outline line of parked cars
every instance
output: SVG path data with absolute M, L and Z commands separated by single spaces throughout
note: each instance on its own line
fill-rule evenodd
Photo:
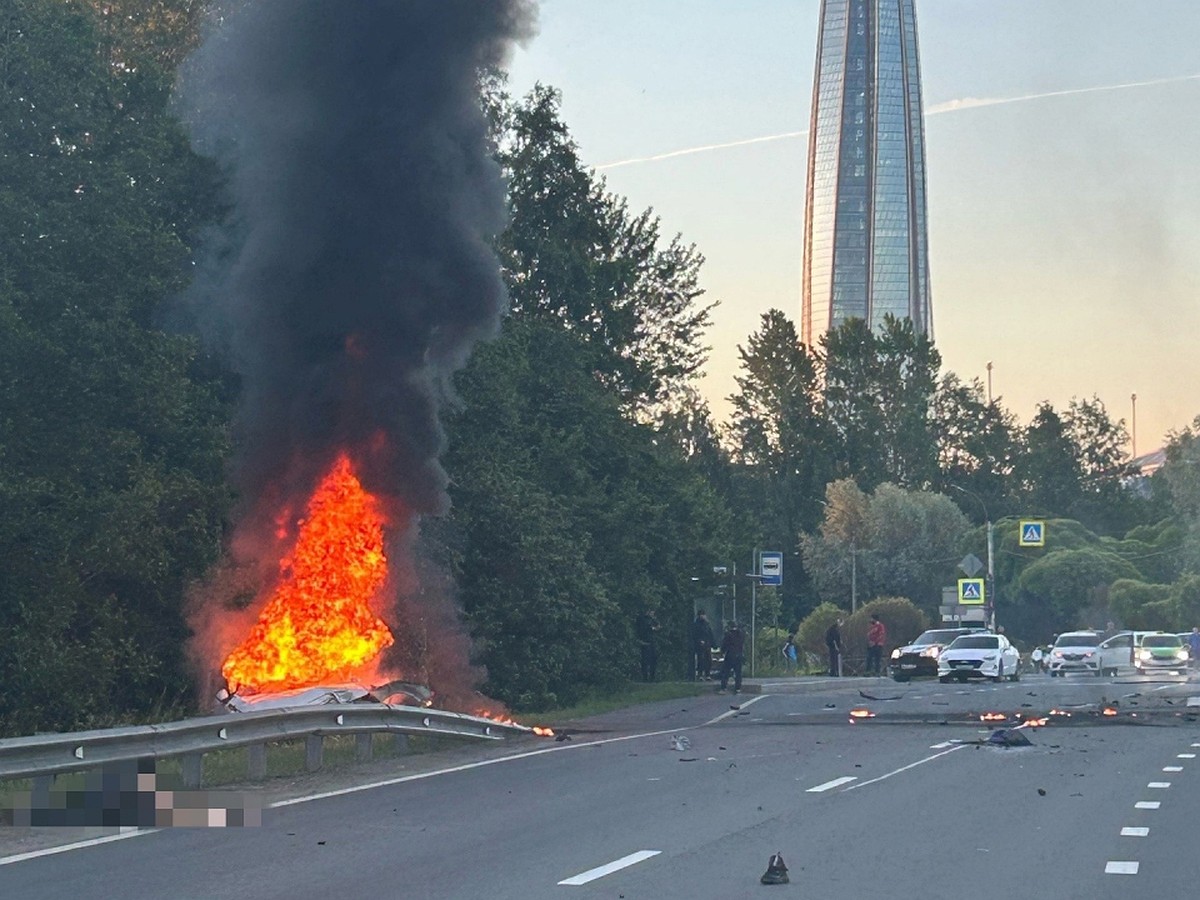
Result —
M 899 682 L 905 682 L 915 677 L 936 675 L 941 682 L 987 678 L 997 682 L 1007 679 L 1016 682 L 1020 676 L 1020 654 L 1014 645 L 1002 634 L 994 633 L 980 627 L 962 627 L 926 630 L 911 643 L 892 651 L 889 667 L 892 677 Z
M 893 650 L 889 663 L 890 674 L 897 682 L 906 682 L 915 677 L 937 676 L 941 682 L 966 681 L 970 679 L 1019 680 L 1021 669 L 1020 652 L 1005 636 L 979 627 L 927 629 L 911 643 Z M 1093 631 L 1078 631 L 1060 634 L 1041 663 L 1053 678 L 1064 676 L 1069 672 L 1091 673 L 1097 676 L 1117 675 L 1120 668 L 1132 668 L 1136 673 L 1167 672 L 1186 674 L 1190 662 L 1187 635 L 1152 631 L 1124 631 L 1111 635 Z
M 1124 631 L 1108 637 L 1102 633 L 1091 631 L 1079 631 L 1059 635 L 1049 653 L 1048 670 L 1052 677 L 1063 676 L 1069 672 L 1085 672 L 1098 676 L 1118 674 L 1118 668 L 1132 668 L 1139 674 L 1155 671 L 1166 671 L 1184 675 L 1189 667 L 1190 657 L 1185 635 L 1146 631 Z

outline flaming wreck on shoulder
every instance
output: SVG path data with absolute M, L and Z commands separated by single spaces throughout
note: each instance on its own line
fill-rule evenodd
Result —
M 374 687 L 353 684 L 309 687 L 275 692 L 254 693 L 242 695 L 222 689 L 217 694 L 217 699 L 228 712 L 239 713 L 351 703 L 379 703 L 393 705 L 428 707 L 433 706 L 433 692 L 426 686 L 406 681 L 390 681 Z

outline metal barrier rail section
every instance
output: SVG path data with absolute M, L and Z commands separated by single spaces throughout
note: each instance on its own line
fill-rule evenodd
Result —
M 0 739 L 0 780 L 47 777 L 109 764 L 155 758 L 182 757 L 184 785 L 194 789 L 200 786 L 203 754 L 232 747 L 250 747 L 249 774 L 252 779 L 265 775 L 265 745 L 270 742 L 306 739 L 306 766 L 311 772 L 321 767 L 323 736 L 358 734 L 358 759 L 371 759 L 371 734 L 423 735 L 471 740 L 492 740 L 533 733 L 528 727 L 475 716 L 426 708 L 367 703 L 354 703 L 208 716 L 163 724 Z

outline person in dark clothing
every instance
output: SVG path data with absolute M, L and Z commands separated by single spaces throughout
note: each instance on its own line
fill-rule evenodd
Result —
M 744 657 L 745 637 L 737 622 L 733 622 L 728 627 L 722 641 L 723 660 L 719 693 L 726 691 L 730 674 L 735 676 L 734 693 L 739 693 L 741 688 Z
M 652 609 L 647 608 L 639 615 L 635 629 L 640 649 L 641 679 L 645 682 L 652 682 L 656 679 L 657 657 L 657 633 L 661 628 Z
M 840 630 L 843 620 L 839 617 L 828 629 L 825 636 L 825 641 L 828 649 L 830 670 L 830 676 L 837 677 L 841 676 L 841 654 L 842 650 Z
M 712 657 L 712 649 L 715 643 L 715 639 L 712 629 L 705 612 L 701 610 L 692 624 L 691 631 L 694 665 L 694 678 L 707 680 L 711 677 Z

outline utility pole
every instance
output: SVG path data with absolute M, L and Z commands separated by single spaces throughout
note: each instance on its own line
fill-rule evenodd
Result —
M 1137 437 L 1136 406 L 1137 394 L 1132 392 L 1131 397 L 1132 417 L 1131 428 L 1132 450 L 1131 457 L 1137 459 Z

